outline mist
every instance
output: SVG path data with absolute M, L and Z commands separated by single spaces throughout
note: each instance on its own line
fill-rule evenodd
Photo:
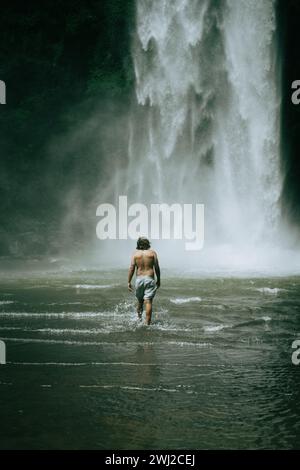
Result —
M 103 267 L 107 265 L 125 267 L 136 240 L 99 240 L 96 235 L 97 207 L 103 203 L 117 204 L 119 195 L 127 195 L 130 203 L 205 204 L 205 234 L 203 251 L 187 253 L 182 240 L 153 240 L 153 248 L 157 249 L 166 267 L 210 270 L 268 269 L 273 272 L 298 269 L 299 223 L 298 166 L 295 156 L 298 142 L 290 139 L 290 131 L 294 135 L 298 117 L 290 103 L 289 81 L 298 65 L 284 67 L 295 38 L 289 28 L 294 16 L 293 6 L 271 1 L 256 4 L 240 2 L 176 1 L 173 8 L 166 9 L 162 1 L 159 7 L 142 2 L 116 2 L 111 6 L 91 3 L 85 13 L 77 11 L 76 22 L 67 3 L 59 20 L 50 1 L 47 14 L 56 22 L 55 35 L 44 30 L 43 47 L 32 48 L 45 24 L 44 14 L 36 7 L 33 25 L 25 23 L 29 13 L 23 6 L 24 25 L 19 26 L 27 36 L 27 43 L 11 45 L 11 52 L 23 62 L 22 73 L 18 76 L 15 63 L 2 61 L 1 77 L 7 85 L 7 104 L 2 107 L 1 179 L 2 201 L 1 252 L 2 260 L 46 260 L 53 268 L 68 265 Z M 2 40 L 7 42 L 7 31 L 16 18 L 9 6 L 3 17 Z M 26 78 L 35 71 L 42 55 L 46 58 L 34 84 Z M 84 40 L 85 47 L 81 58 L 72 54 L 73 47 Z M 242 15 L 242 8 L 247 8 L 247 15 Z

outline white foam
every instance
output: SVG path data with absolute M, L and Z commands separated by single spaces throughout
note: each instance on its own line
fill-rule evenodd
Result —
M 229 325 L 225 325 L 221 324 L 222 325 L 211 325 L 203 327 L 203 330 L 206 332 L 214 332 L 224 330 L 222 329 L 230 327 Z
M 260 318 L 266 322 L 268 322 L 272 320 L 272 318 L 268 316 L 264 316 Z
M 41 302 L 40 305 L 46 305 L 51 306 L 58 305 L 62 306 L 63 305 L 81 305 L 83 302 L 77 301 L 75 302 L 53 302 L 49 303 L 45 302 Z M 88 303 L 84 302 L 84 304 L 87 305 L 96 305 L 93 303 Z
M 173 392 L 179 392 L 179 390 L 177 389 L 169 389 L 161 387 L 156 387 L 152 388 L 148 387 L 126 386 L 114 385 L 99 385 L 94 384 L 90 385 L 79 385 L 80 388 L 116 388 L 124 390 L 133 391 L 159 391 L 175 393 Z
M 106 289 L 115 287 L 119 284 L 107 284 L 103 285 L 85 284 L 78 284 L 70 287 L 74 287 L 77 289 Z
M 211 347 L 213 345 L 210 343 L 205 342 L 203 343 L 199 343 L 180 341 L 182 342 L 176 341 L 171 341 L 167 342 L 164 342 L 164 344 L 174 345 L 182 347 L 190 346 L 195 347 L 203 348 L 207 347 Z
M 62 329 L 56 328 L 41 328 L 37 329 L 32 329 L 28 331 L 32 331 L 53 334 L 61 335 L 66 334 L 84 334 L 86 335 L 97 334 L 101 333 L 106 332 L 104 328 L 98 329 L 100 328 L 94 329 L 72 329 L 66 328 Z
M 178 305 L 184 304 L 192 302 L 200 302 L 203 300 L 199 297 L 189 297 L 187 298 L 176 298 L 170 299 L 170 303 L 171 302 Z
M 71 367 L 75 367 L 98 366 L 107 366 L 112 367 L 110 366 L 141 367 L 149 366 L 153 367 L 157 366 L 158 367 L 163 364 L 157 363 L 151 363 L 145 362 L 141 363 L 133 362 L 18 362 L 10 361 L 6 364 L 26 366 L 48 366 Z M 164 366 L 172 367 L 188 367 L 192 368 L 197 367 L 195 368 L 203 367 L 203 364 L 179 363 L 163 363 Z
M 66 328 L 62 329 L 56 328 L 43 328 L 31 330 L 29 331 L 34 331 L 48 334 L 53 335 L 63 335 L 68 334 L 72 335 L 81 334 L 87 335 L 108 334 L 119 332 L 133 331 L 135 326 L 139 326 L 140 325 L 133 325 L 127 324 L 129 325 L 112 324 L 114 325 L 108 325 L 101 328 L 87 329 L 78 329 Z
M 1 302 L 0 300 L 0 305 L 5 305 L 14 303 L 16 302 L 12 301 L 2 300 Z
M 263 287 L 261 288 L 257 288 L 256 290 L 265 294 L 269 294 L 276 295 L 280 292 L 285 290 L 286 289 L 276 288 Z
M 21 330 L 23 331 L 27 328 L 17 327 L 8 326 L 6 327 L 0 327 L 0 330 Z
M 58 340 L 48 339 L 26 338 L 19 338 L 5 337 L 1 337 L 2 340 L 7 341 L 26 343 L 36 343 L 55 344 L 76 345 L 83 346 L 87 345 L 96 346 L 100 346 L 105 343 L 97 342 L 73 341 L 69 340 Z
M 115 315 L 115 312 L 70 312 L 52 313 L 54 312 L 46 313 L 16 312 L 0 312 L 0 317 L 19 318 L 70 318 L 75 319 L 105 317 L 110 317 Z
M 161 325 L 153 323 L 151 326 L 151 329 L 153 329 L 165 332 L 176 332 L 174 333 L 188 332 L 195 331 L 195 327 L 185 328 L 181 328 L 174 326 L 174 327 L 166 325 Z
M 21 338 L 5 337 L 1 337 L 2 340 L 7 341 L 27 343 L 35 343 L 56 344 L 67 345 L 90 346 L 114 346 L 112 347 L 121 346 L 141 346 L 146 345 L 161 346 L 161 342 L 133 342 L 129 341 L 125 342 L 118 342 L 86 341 L 64 340 L 45 339 L 29 338 Z M 163 344 L 164 348 L 167 345 L 173 345 L 177 347 L 197 347 L 201 348 L 213 346 L 211 343 L 199 343 L 187 342 L 169 341 L 165 341 Z

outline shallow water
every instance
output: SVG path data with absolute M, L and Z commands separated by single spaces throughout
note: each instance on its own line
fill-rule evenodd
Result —
M 1 425 L 0 430 L 0 449 L 131 449 L 300 448 L 300 414 L 298 405 L 300 397 L 300 367 L 292 364 L 292 341 L 300 337 L 300 277 L 276 277 L 238 278 L 217 276 L 208 278 L 195 274 L 182 277 L 169 273 L 155 299 L 153 322 L 150 328 L 138 322 L 134 309 L 134 297 L 126 291 L 126 273 L 121 271 L 87 272 L 39 273 L 25 275 L 2 275 L 0 281 L 0 338 L 6 342 L 8 364 L 0 366 Z

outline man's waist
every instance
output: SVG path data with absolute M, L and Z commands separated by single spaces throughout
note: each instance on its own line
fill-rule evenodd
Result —
M 154 279 L 154 275 L 144 274 L 137 274 L 136 277 L 136 279 L 147 278 L 149 278 L 153 280 Z

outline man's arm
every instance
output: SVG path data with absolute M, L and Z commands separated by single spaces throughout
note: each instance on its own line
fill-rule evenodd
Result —
M 136 266 L 135 259 L 134 253 L 131 258 L 130 267 L 129 266 L 128 277 L 128 290 L 131 292 L 133 292 L 133 289 L 131 285 L 131 281 L 135 271 Z
M 154 258 L 154 265 L 156 277 L 156 285 L 158 289 L 160 286 L 160 268 L 158 258 L 156 253 L 155 251 Z

